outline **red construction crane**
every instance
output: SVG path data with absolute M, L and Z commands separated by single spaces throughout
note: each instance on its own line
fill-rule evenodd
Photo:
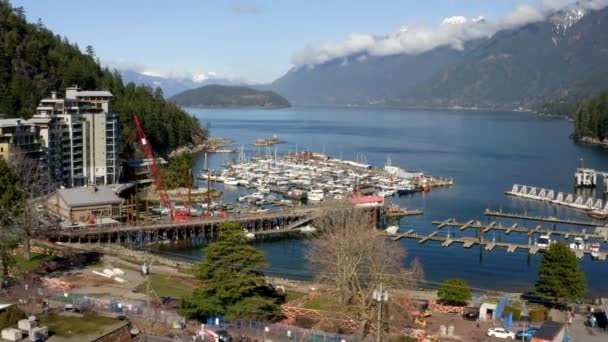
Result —
M 160 203 L 167 209 L 172 220 L 184 220 L 182 213 L 176 214 L 174 211 L 168 196 L 165 185 L 160 172 L 150 144 L 146 137 L 145 133 L 142 128 L 137 115 L 134 115 L 134 119 L 145 156 L 150 162 L 149 168 L 160 197 Z

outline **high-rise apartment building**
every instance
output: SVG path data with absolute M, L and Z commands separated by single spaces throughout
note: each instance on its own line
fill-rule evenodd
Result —
M 113 95 L 107 91 L 83 91 L 76 87 L 68 87 L 64 98 L 60 98 L 56 93 L 52 93 L 51 97 L 41 100 L 34 116 L 30 121 L 40 126 L 44 144 L 47 151 L 48 166 L 52 176 L 68 187 L 82 186 L 88 184 L 104 185 L 118 183 L 119 173 L 118 155 L 120 151 L 119 140 L 119 125 L 118 114 L 111 112 L 110 103 Z

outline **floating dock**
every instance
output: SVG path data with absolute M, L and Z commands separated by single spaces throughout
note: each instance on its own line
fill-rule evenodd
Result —
M 491 230 L 503 232 L 508 235 L 512 233 L 520 233 L 544 235 L 560 235 L 567 239 L 570 237 L 580 237 L 586 240 L 591 239 L 595 239 L 608 242 L 608 228 L 604 227 L 597 227 L 593 232 L 577 231 L 544 230 L 540 224 L 534 228 L 519 227 L 515 224 L 508 226 L 504 226 L 500 223 L 493 222 L 487 225 L 483 225 L 478 221 L 474 223 L 460 223 L 452 219 L 449 219 L 445 221 L 433 221 L 432 224 L 437 226 L 438 230 L 448 226 L 461 228 L 459 230 L 470 229 L 475 229 L 485 234 Z
M 547 249 L 531 244 L 523 244 L 503 242 L 493 241 L 483 241 L 478 238 L 472 237 L 463 237 L 459 238 L 438 236 L 438 232 L 436 231 L 428 235 L 418 235 L 413 229 L 403 234 L 392 235 L 392 240 L 397 241 L 405 239 L 417 240 L 419 244 L 423 244 L 429 241 L 433 241 L 440 242 L 443 247 L 448 247 L 455 244 L 461 244 L 465 248 L 469 249 L 474 245 L 480 245 L 487 251 L 492 251 L 498 248 L 504 248 L 510 253 L 514 253 L 517 249 L 528 250 L 528 254 L 535 255 L 539 252 L 543 252 Z M 604 252 L 599 252 L 593 253 L 588 250 L 577 250 L 577 257 L 581 258 L 586 254 L 593 256 L 597 260 L 605 261 L 608 253 Z
M 531 216 L 525 214 L 515 213 L 510 213 L 499 211 L 493 211 L 487 208 L 484 214 L 487 216 L 500 217 L 514 219 L 519 219 L 559 224 L 565 224 L 581 226 L 600 227 L 606 227 L 606 223 L 597 221 L 584 221 L 576 220 L 564 219 L 553 217 Z

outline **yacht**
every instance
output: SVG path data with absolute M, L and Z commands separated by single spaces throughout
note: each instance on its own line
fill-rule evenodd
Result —
M 224 184 L 228 185 L 235 186 L 239 185 L 239 181 L 237 179 L 230 177 L 229 177 L 225 179 Z
M 385 231 L 387 234 L 394 235 L 398 232 L 399 228 L 399 226 L 393 225 L 388 227 L 387 227 Z
M 536 244 L 539 247 L 543 248 L 547 248 L 550 246 L 551 242 L 550 237 L 547 235 L 540 235 Z
M 585 249 L 585 245 L 582 237 L 575 237 L 572 243 L 569 244 L 569 248 L 573 250 L 583 250 Z
M 312 189 L 308 194 L 308 200 L 314 202 L 320 202 L 324 200 L 325 196 L 324 191 L 319 189 Z

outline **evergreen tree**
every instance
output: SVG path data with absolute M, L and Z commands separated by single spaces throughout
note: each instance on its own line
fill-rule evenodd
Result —
M 546 298 L 551 299 L 563 304 L 569 301 L 574 301 L 583 297 L 586 291 L 587 285 L 584 273 L 580 270 L 578 261 L 574 252 L 570 250 L 564 242 L 559 242 L 551 245 L 544 255 L 538 271 L 539 277 L 535 287 L 537 293 Z
M 456 278 L 451 278 L 453 279 L 448 279 L 441 284 L 438 290 L 438 297 L 443 301 L 450 304 L 457 305 L 466 305 L 466 302 L 472 298 L 471 291 L 469 286 L 464 279 Z
M 208 245 L 204 250 L 205 256 L 203 260 L 198 266 L 197 277 L 201 286 L 195 289 L 191 297 L 181 301 L 182 313 L 189 318 L 202 319 L 211 315 L 224 314 L 228 320 L 240 318 L 270 318 L 276 316 L 280 310 L 276 295 L 271 291 L 259 269 L 268 266 L 263 253 L 248 243 L 240 224 L 228 222 L 222 225 L 220 238 L 215 242 Z
M 2 158 L 0 158 L 0 269 L 1 285 L 5 286 L 9 273 L 9 269 L 13 266 L 14 262 L 12 251 L 17 245 L 17 229 L 16 225 L 25 203 L 25 197 L 19 185 L 19 179 L 13 168 Z

